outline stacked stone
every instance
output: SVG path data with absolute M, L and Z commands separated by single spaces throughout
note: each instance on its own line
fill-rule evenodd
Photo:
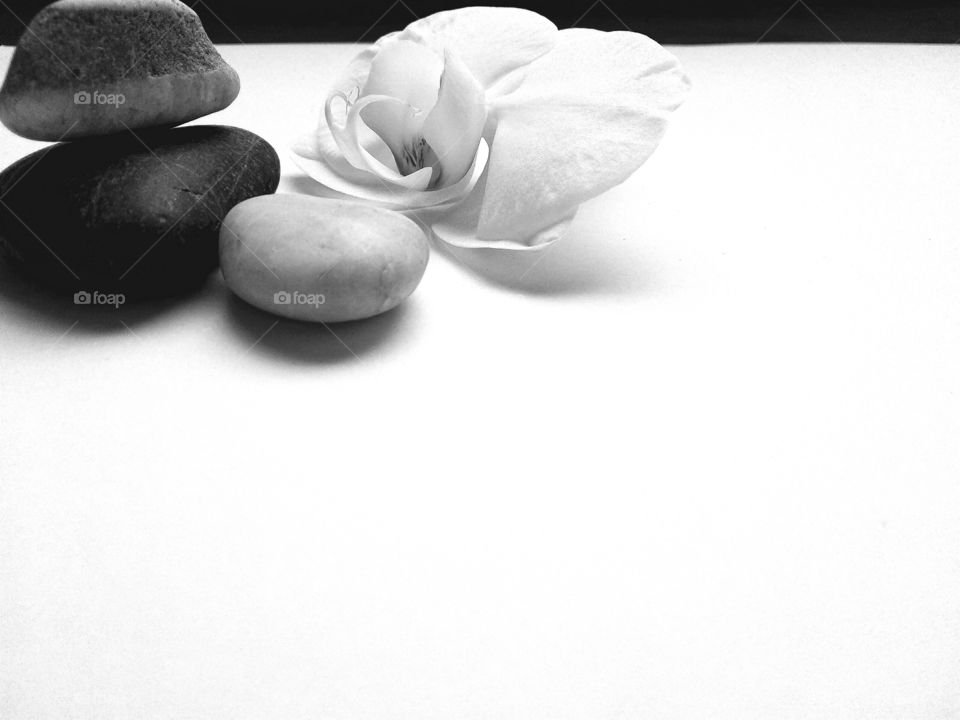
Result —
M 280 172 L 278 155 L 263 138 L 240 128 L 210 125 L 175 126 L 226 108 L 239 95 L 239 77 L 214 48 L 194 11 L 178 0 L 60 0 L 40 10 L 18 43 L 0 93 L 0 120 L 11 131 L 26 138 L 57 142 L 15 162 L 0 174 L 0 252 L 21 271 L 46 286 L 67 291 L 123 292 L 127 298 L 165 296 L 199 286 L 218 265 L 218 236 L 223 218 L 238 202 L 276 191 Z

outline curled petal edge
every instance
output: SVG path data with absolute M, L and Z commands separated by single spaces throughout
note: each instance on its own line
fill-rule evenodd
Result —
M 457 183 L 440 189 L 415 191 L 392 186 L 384 179 L 379 185 L 364 184 L 353 181 L 340 175 L 315 153 L 311 152 L 312 144 L 316 142 L 311 134 L 295 144 L 291 152 L 295 163 L 308 175 L 316 181 L 329 189 L 358 200 L 380 204 L 396 210 L 413 210 L 451 204 L 460 201 L 472 192 L 485 168 L 489 157 L 489 147 L 484 139 L 480 141 L 470 169 Z
M 393 97 L 382 95 L 366 96 L 351 104 L 344 95 L 335 92 L 328 100 L 325 109 L 329 129 L 338 147 L 349 163 L 359 170 L 365 170 L 380 178 L 385 182 L 410 191 L 424 191 L 428 185 L 433 172 L 432 168 L 423 168 L 405 176 L 382 163 L 367 151 L 359 142 L 360 125 L 363 121 L 361 114 L 365 108 L 376 103 L 390 104 L 407 110 L 414 115 L 416 111 L 406 103 Z M 349 108 L 345 125 L 337 124 L 333 115 L 332 102 L 339 97 L 348 103 Z
M 494 240 L 478 238 L 474 232 L 462 230 L 451 224 L 445 223 L 441 220 L 430 225 L 431 234 L 434 238 L 452 246 L 467 249 L 483 249 L 502 250 L 514 252 L 533 252 L 542 251 L 563 237 L 574 220 L 579 208 L 576 208 L 568 215 L 552 225 L 539 231 L 523 242 L 514 240 Z

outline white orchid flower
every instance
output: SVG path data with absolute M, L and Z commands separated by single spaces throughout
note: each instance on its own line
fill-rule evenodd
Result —
M 416 215 L 440 240 L 459 246 L 534 250 L 558 240 L 575 215 L 579 205 L 627 179 L 652 154 L 665 132 L 667 118 L 682 102 L 690 84 L 676 58 L 648 37 L 633 32 L 603 32 L 587 29 L 558 30 L 552 22 L 534 12 L 513 8 L 472 7 L 433 14 L 381 39 L 354 59 L 328 95 L 319 127 L 294 146 L 294 159 L 307 174 L 333 191 Z

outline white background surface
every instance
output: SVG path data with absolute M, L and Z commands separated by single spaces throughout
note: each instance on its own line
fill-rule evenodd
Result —
M 275 320 L 240 303 L 214 278 L 203 292 L 179 302 L 98 313 L 45 299 L 2 270 L 0 290 L 0 715 L 4 720 L 141 718 L 287 720 L 617 720 L 631 718 L 960 718 L 960 142 L 959 47 L 763 46 L 675 48 L 696 86 L 657 153 L 629 182 L 583 208 L 569 236 L 540 258 L 435 252 L 421 286 L 402 309 L 370 322 L 325 329 Z M 353 52 L 346 46 L 228 47 L 222 53 L 242 75 L 242 96 L 214 119 L 264 135 L 284 157 L 283 192 L 309 191 L 284 150 L 290 139 L 314 123 L 326 83 Z M 3 133 L 3 166 L 41 145 Z

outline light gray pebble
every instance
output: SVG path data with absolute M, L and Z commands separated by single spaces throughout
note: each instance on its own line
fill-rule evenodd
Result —
M 261 309 L 281 316 L 309 321 L 336 322 L 368 318 L 390 310 L 407 298 L 419 284 L 429 259 L 429 242 L 418 225 L 400 213 L 359 203 L 300 195 L 281 194 L 251 198 L 235 206 L 224 219 L 220 234 L 220 264 L 227 286 L 243 300 Z

